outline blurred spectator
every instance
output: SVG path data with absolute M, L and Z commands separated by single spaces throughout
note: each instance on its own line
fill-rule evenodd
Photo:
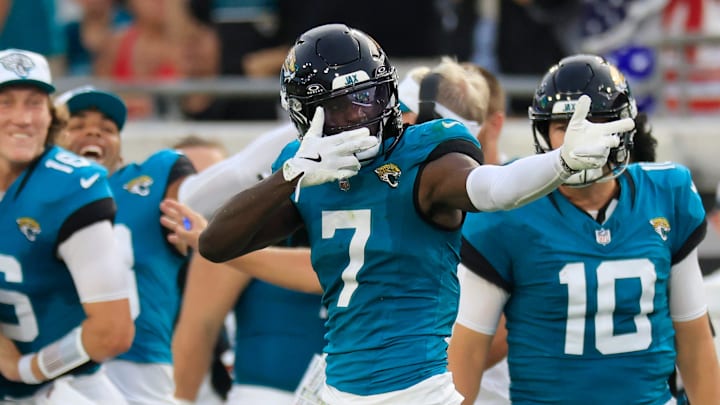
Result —
M 190 13 L 197 28 L 196 39 L 185 41 L 183 58 L 189 67 L 188 76 L 197 78 L 221 75 L 244 76 L 251 78 L 277 78 L 287 52 L 297 35 L 314 24 L 317 9 L 312 3 L 282 0 L 249 2 L 240 0 L 189 0 Z M 183 111 L 187 118 L 199 120 L 270 120 L 278 118 L 279 103 L 277 97 L 262 99 L 232 98 L 215 98 L 200 95 L 186 98 L 183 103 Z M 196 41 L 202 41 L 207 45 L 201 50 Z M 197 54 L 204 51 L 204 55 Z
M 380 43 L 385 51 L 394 60 L 398 58 L 422 58 L 437 57 L 448 54 L 448 50 L 453 48 L 449 35 L 458 27 L 457 4 L 460 0 L 364 0 L 361 7 L 352 7 L 342 1 L 320 0 L 314 10 L 321 23 L 341 22 L 370 34 Z M 401 30 L 398 27 L 398 21 L 406 21 Z
M 499 14 L 496 46 L 499 70 L 499 74 L 514 75 L 541 75 L 558 60 L 569 54 L 558 38 L 558 30 L 565 27 L 577 15 L 576 0 L 514 0 L 499 2 Z M 521 97 L 515 96 L 509 98 L 508 114 L 525 115 L 532 100 L 532 95 Z
M 66 46 L 62 32 L 62 27 L 57 17 L 55 0 L 5 0 L 0 2 L 0 49 L 17 48 L 32 51 L 44 55 L 48 60 L 53 76 L 58 76 L 63 72 L 64 56 Z
M 197 66 L 187 74 L 191 77 L 211 77 L 211 70 L 217 69 L 216 75 L 237 75 L 253 78 L 276 78 L 290 46 L 298 35 L 313 26 L 323 23 L 342 21 L 370 33 L 384 44 L 384 48 L 395 58 L 418 58 L 454 54 L 460 59 L 467 59 L 470 53 L 469 42 L 458 38 L 470 38 L 469 27 L 474 19 L 474 0 L 414 0 L 392 1 L 366 0 L 361 7 L 348 7 L 346 3 L 326 0 L 297 1 L 273 0 L 249 2 L 240 0 L 190 0 L 191 13 L 199 25 L 209 22 L 216 30 L 218 44 L 210 44 L 212 35 L 207 32 L 201 34 L 209 44 L 202 50 L 192 41 L 187 41 L 184 59 Z M 223 120 L 232 119 L 265 120 L 278 118 L 279 103 L 276 97 L 268 99 L 245 99 L 213 98 L 206 96 L 192 96 L 183 101 L 183 111 L 186 117 L 198 120 Z M 197 57 L 197 52 L 212 52 L 216 45 L 219 56 L 219 66 L 214 66 L 214 57 Z M 395 28 L 398 15 L 414 24 L 400 31 Z M 451 35 L 458 39 L 452 42 Z
M 657 86 L 656 82 L 661 79 L 660 75 L 657 50 L 647 43 L 661 36 L 662 11 L 668 0 L 627 0 L 615 1 L 595 0 L 584 2 L 580 10 L 576 31 L 563 36 L 568 41 L 567 46 L 573 53 L 582 52 L 603 55 L 623 73 L 632 87 L 639 112 L 652 112 L 656 104 Z
M 715 42 L 701 42 L 686 46 L 665 48 L 661 55 L 664 70 L 662 78 L 663 84 L 662 88 L 668 110 L 695 113 L 717 113 L 720 109 L 720 66 L 717 62 L 720 58 L 720 46 Z M 669 0 L 663 12 L 663 28 L 666 35 L 680 36 L 684 35 L 715 36 L 720 35 L 720 2 L 713 0 Z
M 80 8 L 80 18 L 69 22 L 65 26 L 65 36 L 67 43 L 66 75 L 92 75 L 95 58 L 99 51 L 111 41 L 113 32 L 121 29 L 131 23 L 132 17 L 122 5 L 120 0 L 73 0 Z
M 472 49 L 470 59 L 475 65 L 482 66 L 491 72 L 497 73 L 499 69 L 497 58 L 497 31 L 499 16 L 500 0 L 477 0 L 477 12 L 472 41 Z
M 188 135 L 180 140 L 171 147 L 180 151 L 188 157 L 197 171 L 199 172 L 204 170 L 210 166 L 226 158 L 228 154 L 224 145 L 218 141 L 208 139 L 195 135 Z
M 198 79 L 208 79 L 218 77 L 220 73 L 220 45 L 218 36 L 214 27 L 206 20 L 191 14 L 187 24 L 188 28 L 182 42 L 180 66 L 187 78 Z M 228 111 L 228 99 L 217 99 L 208 94 L 191 94 L 183 98 L 181 102 L 181 109 L 185 117 L 198 120 L 207 119 L 219 120 L 232 117 L 232 111 Z
M 98 76 L 123 81 L 137 81 L 144 80 L 159 81 L 176 79 L 182 76 L 180 65 L 181 53 L 181 39 L 187 25 L 185 3 L 175 0 L 128 0 L 127 5 L 133 19 L 132 23 L 114 33 L 111 39 L 98 55 L 95 65 L 95 72 Z M 132 118 L 144 118 L 149 116 L 162 106 L 154 105 L 154 101 L 150 96 L 130 95 L 122 95 L 128 107 L 128 115 Z

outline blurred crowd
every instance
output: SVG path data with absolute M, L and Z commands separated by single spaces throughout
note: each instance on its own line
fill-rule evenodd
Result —
M 711 23 L 720 10 L 717 2 L 706 0 L 400 0 L 390 1 L 366 0 L 351 8 L 344 2 L 325 0 L 290 1 L 280 0 L 25 0 L 0 2 L 0 48 L 19 48 L 35 51 L 49 57 L 55 77 L 88 76 L 119 81 L 169 81 L 190 78 L 210 78 L 226 75 L 260 78 L 276 78 L 288 48 L 298 34 L 315 25 L 330 22 L 343 22 L 373 34 L 394 59 L 425 59 L 446 56 L 483 66 L 498 76 L 538 76 L 561 57 L 579 52 L 600 53 L 619 66 L 634 86 L 640 109 L 650 112 L 657 108 L 657 83 L 664 82 L 663 107 L 670 110 L 717 111 L 720 107 L 720 72 L 717 68 L 718 50 L 705 46 L 660 51 L 652 42 L 665 34 L 716 34 L 718 24 Z M 183 97 L 179 105 L 184 118 L 195 120 L 270 120 L 278 118 L 279 108 L 276 98 L 216 98 L 206 93 Z M 150 117 L 167 108 L 157 98 L 124 94 L 131 119 Z M 525 115 L 530 97 L 511 95 L 508 100 L 508 114 Z M 688 83 L 684 90 L 673 84 L 682 79 Z M 686 61 L 695 67 L 691 73 L 682 68 Z

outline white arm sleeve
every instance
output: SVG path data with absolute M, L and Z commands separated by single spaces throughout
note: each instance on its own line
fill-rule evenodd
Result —
M 505 290 L 479 276 L 460 264 L 458 267 L 458 276 L 460 283 L 460 296 L 458 313 L 456 322 L 474 331 L 488 335 L 494 335 L 505 304 L 510 295 Z
M 293 124 L 289 123 L 263 134 L 234 155 L 209 167 L 204 170 L 185 179 L 179 189 L 179 201 L 187 205 L 209 219 L 221 205 L 237 193 L 253 185 L 270 174 L 272 165 L 284 147 L 291 141 L 297 139 L 297 131 Z
M 131 271 L 127 267 L 116 241 L 112 225 L 109 221 L 105 220 L 91 224 L 75 232 L 58 247 L 59 254 L 66 264 L 71 274 L 81 302 L 90 303 L 123 299 L 129 297 L 129 289 L 126 272 Z
M 702 273 L 699 265 L 697 248 L 691 252 L 680 262 L 672 266 L 671 270 L 669 291 L 670 299 L 670 314 L 673 321 L 678 322 L 690 321 L 699 318 L 707 312 L 707 304 L 705 296 L 705 288 L 703 282 Z
M 546 153 L 534 155 L 519 159 L 505 166 L 483 165 L 473 170 L 467 177 L 466 186 L 469 199 L 478 210 L 487 212 L 492 211 L 512 209 L 524 205 L 549 193 L 566 180 L 571 174 L 563 170 L 560 158 L 560 148 Z

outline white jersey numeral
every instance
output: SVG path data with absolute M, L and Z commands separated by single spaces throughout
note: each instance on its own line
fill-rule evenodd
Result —
M 653 263 L 646 259 L 634 259 L 602 262 L 595 271 L 597 282 L 597 311 L 594 316 L 595 336 L 595 346 L 599 352 L 606 355 L 644 350 L 648 348 L 652 341 L 652 329 L 648 314 L 654 310 L 655 282 L 657 277 Z M 585 268 L 584 263 L 571 263 L 563 267 L 559 274 L 560 283 L 568 286 L 568 303 L 564 353 L 572 355 L 583 355 L 583 350 L 586 325 L 587 301 L 591 293 L 587 287 Z M 634 316 L 635 332 L 615 334 L 613 317 L 615 312 L 617 299 L 616 282 L 622 279 L 636 279 L 640 281 L 641 294 L 639 300 L 639 313 Z
M 85 158 L 66 152 L 59 152 L 53 157 L 55 158 L 46 160 L 45 165 L 46 167 L 66 173 L 71 174 L 74 170 L 74 168 L 80 168 L 90 166 L 90 162 Z
M 19 323 L 15 324 L 0 322 L 0 333 L 13 340 L 21 342 L 31 342 L 38 336 L 39 332 L 36 317 L 32 305 L 28 296 L 22 293 L 16 291 L 0 289 L 0 303 L 12 306 Z M 0 255 L 0 272 L 4 273 L 5 279 L 8 283 L 22 283 L 23 279 L 22 269 L 21 265 L 17 259 L 11 256 L 5 255 Z
M 349 263 L 342 273 L 343 287 L 340 292 L 337 307 L 347 307 L 354 292 L 358 286 L 357 275 L 364 264 L 365 248 L 370 235 L 371 221 L 371 211 L 367 209 L 363 210 L 329 211 L 322 211 L 322 239 L 328 239 L 333 238 L 337 229 L 354 229 L 354 233 L 351 239 L 348 247 L 349 253 Z

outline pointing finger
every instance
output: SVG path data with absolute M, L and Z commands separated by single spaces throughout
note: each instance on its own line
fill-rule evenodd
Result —
M 575 109 L 573 114 L 568 125 L 571 126 L 579 121 L 584 121 L 589 113 L 591 101 L 590 97 L 586 95 L 582 95 L 578 100 L 575 105 Z

